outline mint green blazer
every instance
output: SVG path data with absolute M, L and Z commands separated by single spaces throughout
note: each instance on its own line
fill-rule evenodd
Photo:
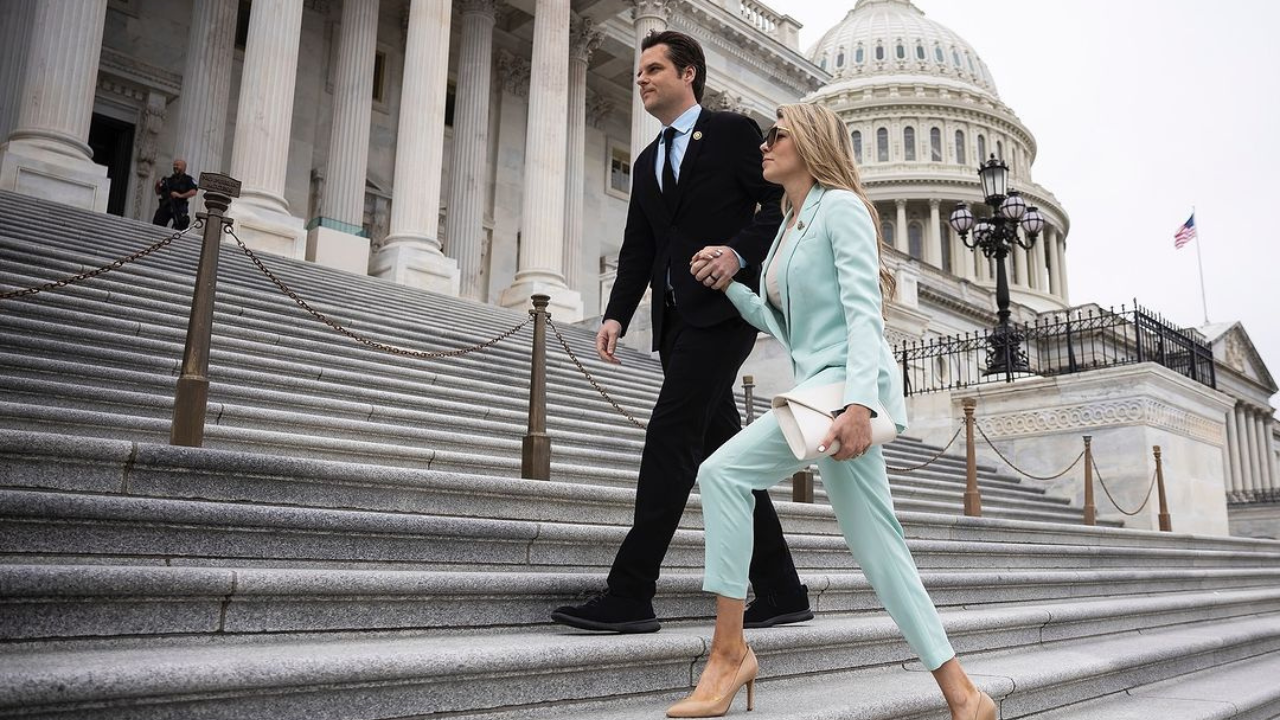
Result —
M 789 351 L 797 384 L 807 386 L 845 381 L 844 403 L 875 408 L 878 401 L 902 432 L 907 429 L 907 414 L 901 386 L 900 371 L 884 333 L 879 275 L 879 253 L 875 229 L 863 201 L 851 191 L 826 188 L 816 183 L 806 198 L 786 248 L 779 254 L 778 244 L 795 210 L 788 214 L 776 236 L 762 268 L 759 294 L 737 281 L 726 289 L 727 296 L 747 322 L 774 337 Z M 767 299 L 764 279 L 772 263 L 776 263 L 782 310 L 773 307 Z

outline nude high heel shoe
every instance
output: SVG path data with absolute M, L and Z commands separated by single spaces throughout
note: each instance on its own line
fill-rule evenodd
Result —
M 974 716 L 974 720 L 997 720 L 997 707 L 993 699 L 984 692 L 981 692 L 977 710 Z
M 758 661 L 749 646 L 738 668 L 732 685 L 726 694 L 711 700 L 695 700 L 687 698 L 670 707 L 665 715 L 669 718 L 700 718 L 721 717 L 727 714 L 738 691 L 745 685 L 747 689 L 747 708 L 750 712 L 754 707 L 754 683 L 758 674 Z

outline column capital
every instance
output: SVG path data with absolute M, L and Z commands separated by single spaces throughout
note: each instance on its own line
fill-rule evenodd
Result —
M 938 211 L 941 205 L 942 200 L 936 199 L 929 199 L 928 201 L 931 211 Z
M 570 59 L 582 62 L 588 62 L 591 56 L 604 40 L 603 35 L 589 18 L 581 18 L 577 16 L 571 16 L 570 23 L 570 43 L 569 47 Z
M 496 20 L 498 8 L 501 4 L 501 0 L 454 0 L 455 11 L 461 16 L 476 14 L 484 16 L 490 19 Z
M 714 91 L 714 96 L 708 99 L 706 106 L 711 109 L 742 114 L 746 114 L 746 107 L 741 96 L 732 94 L 727 90 L 722 90 L 718 91 Z
M 606 117 L 614 110 L 615 106 L 614 102 L 607 97 L 593 91 L 588 88 L 587 92 L 586 111 L 586 120 L 592 127 L 601 128 Z
M 499 78 L 504 90 L 521 97 L 528 97 L 531 74 L 531 64 L 529 60 L 514 55 L 504 50 L 499 52 L 497 58 Z
M 895 206 L 899 208 L 905 208 L 908 200 L 900 198 L 895 200 Z
M 638 21 L 645 18 L 652 18 L 659 19 L 665 23 L 679 2 L 679 0 L 633 0 L 633 20 Z

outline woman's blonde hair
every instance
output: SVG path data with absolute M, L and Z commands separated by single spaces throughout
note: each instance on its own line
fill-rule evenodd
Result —
M 876 237 L 878 254 L 880 258 L 879 274 L 882 297 L 886 301 L 893 297 L 897 282 L 884 266 L 882 249 L 884 241 L 881 231 L 879 214 L 865 193 L 855 161 L 851 139 L 845 125 L 833 111 L 822 105 L 805 103 L 779 106 L 777 113 L 779 123 L 788 133 L 800 158 L 815 181 L 824 187 L 851 191 L 863 201 L 870 216 Z M 782 209 L 785 215 L 791 208 L 790 200 L 784 195 Z

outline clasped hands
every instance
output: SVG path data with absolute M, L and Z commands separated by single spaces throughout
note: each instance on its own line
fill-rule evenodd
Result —
M 722 291 L 727 288 L 741 267 L 736 253 L 727 246 L 707 246 L 695 253 L 690 262 L 690 271 L 700 283 L 709 288 Z

